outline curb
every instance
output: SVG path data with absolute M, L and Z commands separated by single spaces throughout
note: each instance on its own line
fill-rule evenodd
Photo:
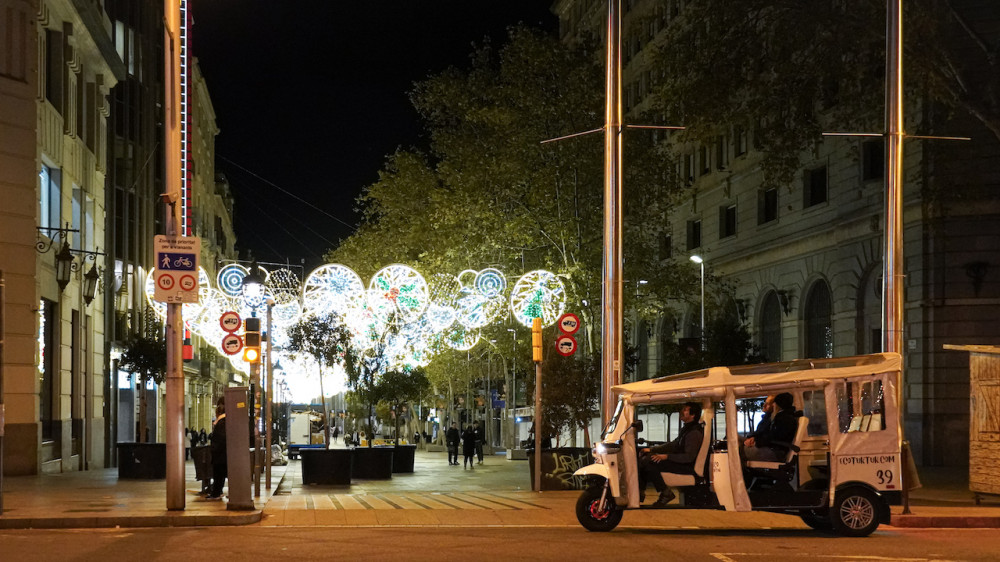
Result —
M 237 526 L 258 523 L 262 518 L 262 509 L 237 515 L 184 515 L 95 517 L 63 518 L 0 518 L 0 529 L 61 529 L 84 528 L 137 528 L 215 526 Z
M 904 528 L 1000 528 L 1000 516 L 926 516 L 904 515 L 892 515 L 890 526 Z

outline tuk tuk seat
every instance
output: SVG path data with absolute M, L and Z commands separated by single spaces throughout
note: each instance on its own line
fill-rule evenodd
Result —
M 695 474 L 684 474 L 668 472 L 662 472 L 661 475 L 665 484 L 670 487 L 678 487 L 693 486 L 705 480 L 705 471 L 707 464 L 707 457 L 710 447 L 711 433 L 709 424 L 714 414 L 708 410 L 703 410 L 701 424 L 703 431 L 703 440 L 695 461 L 693 468 Z
M 782 461 L 747 461 L 746 466 L 751 469 L 774 470 L 779 470 L 789 465 L 793 461 L 800 450 L 803 441 L 807 434 L 809 418 L 803 416 L 799 416 L 797 430 L 793 440 L 790 444 L 786 458 Z

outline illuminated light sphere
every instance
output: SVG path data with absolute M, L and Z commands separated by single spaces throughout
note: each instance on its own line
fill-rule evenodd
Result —
M 563 313 L 565 306 L 565 288 L 561 280 L 553 273 L 543 270 L 536 270 L 527 273 L 518 280 L 512 289 L 510 302 L 511 310 L 516 320 L 526 327 L 531 327 L 533 317 L 540 317 L 544 326 L 552 325 Z
M 248 270 L 242 265 L 235 263 L 231 263 L 222 267 L 217 274 L 217 281 L 218 289 L 229 298 L 242 298 L 242 293 L 243 279 L 249 274 Z
M 297 322 L 302 315 L 302 307 L 298 302 L 294 300 L 290 302 L 282 304 L 277 304 L 272 307 L 272 325 L 288 328 Z
M 160 319 L 165 319 L 167 307 L 166 303 L 154 300 L 156 287 L 154 277 L 154 272 L 152 269 L 147 275 L 144 287 L 144 291 L 148 303 Z
M 458 301 L 461 295 L 462 286 L 457 277 L 452 275 L 439 273 L 432 276 L 428 284 L 430 302 L 422 317 L 435 332 L 439 332 L 451 326 L 457 318 L 458 314 L 456 309 Z
M 283 305 L 297 301 L 301 290 L 301 284 L 295 273 L 288 269 L 282 268 L 273 272 L 268 276 L 267 283 L 267 291 L 278 305 Z
M 477 274 L 474 282 L 476 290 L 487 299 L 493 299 L 501 296 L 507 285 L 506 280 L 502 272 L 494 268 L 488 268 L 482 270 Z
M 400 264 L 394 264 L 385 267 L 377 272 L 370 281 L 367 295 L 369 304 L 377 317 L 386 321 L 391 318 L 394 323 L 399 324 L 410 322 L 419 318 L 428 305 L 428 286 L 421 274 L 411 267 Z
M 321 315 L 330 312 L 335 312 L 343 316 L 354 304 L 356 300 L 363 299 L 365 291 L 364 284 L 359 276 L 349 267 L 339 264 L 327 264 L 316 269 L 308 275 L 303 285 L 302 294 L 302 301 L 304 312 L 311 314 Z

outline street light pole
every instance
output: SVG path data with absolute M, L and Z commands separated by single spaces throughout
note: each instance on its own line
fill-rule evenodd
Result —
M 272 312 L 275 302 L 274 300 L 269 298 L 266 303 L 266 324 L 267 334 L 266 357 L 266 373 L 267 387 L 265 401 L 266 444 L 265 453 L 266 489 L 271 490 L 271 478 L 272 458 L 271 454 L 272 432 L 272 408 L 274 387 L 273 380 L 272 335 Z
M 510 446 L 512 450 L 517 448 L 516 417 L 516 330 L 513 328 L 506 329 L 512 333 L 512 368 L 511 372 L 512 376 L 512 383 L 510 395 L 508 402 L 508 415 L 511 429 L 509 438 Z
M 700 331 L 701 349 L 705 350 L 706 346 L 705 335 L 705 268 L 704 259 L 698 255 L 691 255 L 690 260 L 700 265 L 700 291 L 701 295 L 700 316 Z

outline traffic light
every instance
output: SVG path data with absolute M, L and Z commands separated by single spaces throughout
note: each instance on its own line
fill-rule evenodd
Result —
M 260 319 L 255 317 L 250 317 L 245 319 L 244 349 L 243 356 L 244 361 L 253 364 L 259 364 L 261 355 L 260 348 L 261 344 Z
M 541 362 L 543 359 L 542 327 L 542 322 L 541 318 L 535 317 L 532 323 L 532 344 L 533 362 Z

